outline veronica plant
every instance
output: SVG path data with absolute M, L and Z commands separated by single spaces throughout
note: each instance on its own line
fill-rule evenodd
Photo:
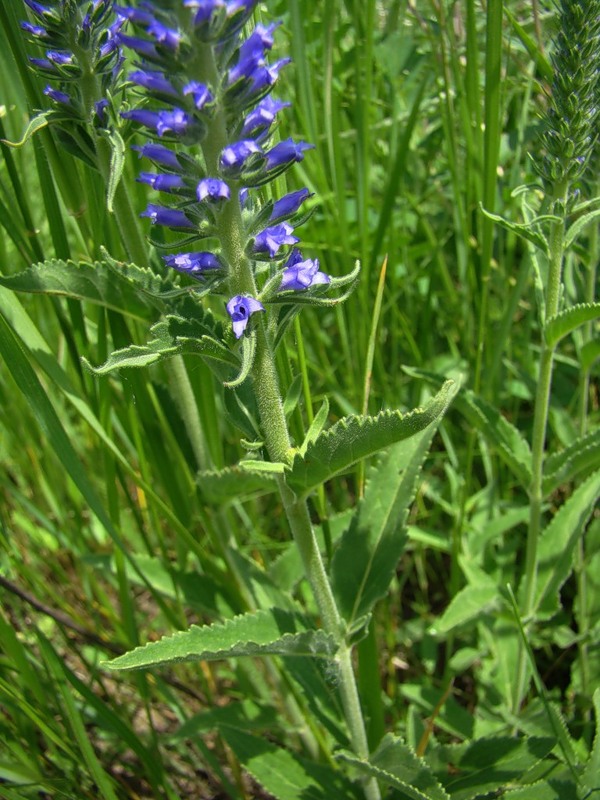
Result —
M 309 187 L 278 195 L 272 186 L 313 147 L 306 142 L 277 138 L 277 122 L 289 102 L 276 98 L 278 78 L 290 59 L 271 59 L 277 22 L 246 29 L 257 3 L 253 0 L 166 0 L 129 5 L 65 0 L 48 7 L 26 0 L 36 21 L 23 24 L 28 35 L 48 50 L 32 64 L 53 82 L 46 93 L 54 105 L 48 120 L 67 129 L 85 157 L 103 173 L 110 198 L 117 198 L 121 168 L 102 150 L 103 141 L 119 142 L 133 130 L 143 131 L 144 141 L 133 148 L 145 163 L 136 180 L 160 194 L 140 214 L 154 226 L 151 241 L 161 253 L 160 275 L 145 269 L 145 262 L 124 268 L 112 260 L 76 268 L 94 285 L 109 281 L 113 293 L 134 287 L 140 297 L 149 298 L 163 312 L 147 344 L 117 350 L 95 372 L 100 375 L 128 367 L 141 367 L 186 353 L 202 357 L 225 385 L 225 405 L 246 436 L 244 443 L 250 453 L 230 470 L 201 472 L 198 479 L 202 491 L 240 496 L 258 489 L 277 493 L 295 544 L 295 562 L 313 591 L 307 610 L 295 597 L 278 595 L 280 607 L 260 607 L 220 624 L 194 627 L 123 655 L 109 664 L 110 669 L 133 670 L 180 661 L 212 660 L 242 656 L 304 657 L 318 661 L 343 710 L 343 732 L 332 738 L 331 727 L 318 733 L 333 781 L 344 796 L 382 797 L 380 785 L 404 786 L 425 769 L 398 739 L 387 739 L 372 756 L 381 735 L 369 746 L 352 658 L 354 646 L 367 634 L 374 606 L 387 592 L 405 545 L 404 527 L 424 457 L 454 390 L 447 384 L 425 406 L 410 413 L 385 411 L 376 416 L 347 416 L 325 430 L 329 404 L 325 402 L 301 442 L 290 436 L 275 354 L 288 326 L 304 305 L 331 306 L 346 298 L 358 278 L 358 264 L 351 274 L 334 278 L 299 246 L 298 228 L 308 219 Z M 339 534 L 331 563 L 326 566 L 307 502 L 310 494 L 363 458 L 387 450 L 369 477 L 364 495 L 346 529 Z M 62 293 L 69 284 L 69 265 L 54 265 L 36 278 L 49 286 L 59 270 Z M 130 242 L 129 216 L 120 219 L 123 241 Z M 123 71 L 121 51 L 132 53 L 133 69 Z M 114 98 L 125 82 L 127 101 L 118 106 Z M 387 766 L 390 756 L 407 767 L 400 772 Z M 333 768 L 333 748 L 342 748 L 337 767 Z M 126 246 L 135 261 L 137 246 Z

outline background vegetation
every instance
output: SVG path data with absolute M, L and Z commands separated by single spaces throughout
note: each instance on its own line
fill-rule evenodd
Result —
M 571 763 L 584 762 L 594 739 L 593 692 L 600 687 L 600 515 L 582 520 L 576 541 L 557 539 L 540 570 L 545 585 L 532 644 L 538 679 L 518 717 L 513 700 L 519 635 L 501 599 L 509 585 L 517 593 L 523 565 L 529 499 L 519 475 L 517 433 L 530 442 L 540 336 L 531 248 L 513 231 L 495 225 L 482 208 L 519 223 L 542 203 L 534 164 L 540 159 L 539 126 L 550 78 L 548 59 L 557 12 L 516 0 L 499 3 L 385 0 L 275 0 L 260 5 L 260 17 L 283 20 L 276 53 L 293 55 L 278 94 L 294 101 L 280 132 L 316 143 L 292 179 L 315 192 L 315 214 L 303 230 L 304 247 L 331 275 L 345 274 L 359 258 L 363 273 L 355 294 L 337 309 L 307 309 L 280 353 L 280 373 L 290 401 L 299 397 L 292 428 L 299 442 L 326 395 L 332 421 L 347 413 L 419 405 L 446 375 L 476 393 L 459 395 L 436 438 L 409 525 L 409 542 L 390 595 L 378 605 L 369 635 L 359 646 L 359 676 L 373 747 L 386 729 L 400 735 L 443 776 L 463 757 L 462 775 L 469 775 L 468 745 L 481 738 L 519 732 L 556 742 L 556 719 L 564 719 L 569 730 L 544 773 L 565 782 Z M 176 376 L 162 365 L 98 380 L 82 368 L 81 355 L 99 365 L 114 348 L 145 340 L 155 312 L 0 289 L 0 406 L 0 795 L 10 798 L 249 798 L 261 792 L 241 768 L 251 744 L 224 733 L 227 722 L 303 752 L 302 727 L 312 718 L 316 740 L 339 723 L 323 703 L 320 677 L 242 660 L 115 677 L 100 668 L 105 659 L 195 621 L 208 621 L 269 603 L 271 589 L 303 592 L 286 560 L 287 534 L 271 495 L 218 505 L 211 486 L 196 485 L 197 462 L 173 387 Z M 47 127 L 18 150 L 0 145 L 0 272 L 7 278 L 44 259 L 98 260 L 103 246 L 116 259 L 126 258 L 96 175 L 69 154 Z M 562 341 L 557 354 L 547 452 L 560 453 L 578 436 L 599 428 L 597 332 L 590 323 Z M 18 142 L 33 111 L 44 107 L 43 82 L 25 67 L 21 2 L 13 0 L 0 8 L 0 136 Z M 200 412 L 211 467 L 222 468 L 241 457 L 224 392 L 202 361 L 187 357 L 184 363 Z M 364 487 L 365 465 L 314 497 L 314 515 L 333 536 Z M 567 297 L 594 300 L 598 231 L 586 228 L 564 266 Z M 592 439 L 586 460 L 555 475 L 545 510 L 549 520 L 598 467 L 598 443 Z M 545 753 L 537 753 L 494 768 L 493 787 L 514 787 Z M 272 700 L 275 676 L 299 706 L 300 725 Z M 448 790 L 454 800 L 486 796 L 482 775 L 475 791 L 465 779 Z M 133 182 L 139 163 L 132 153 L 125 170 L 141 212 L 148 188 Z M 308 375 L 310 395 L 293 377 Z M 486 772 L 472 752 L 474 771 Z

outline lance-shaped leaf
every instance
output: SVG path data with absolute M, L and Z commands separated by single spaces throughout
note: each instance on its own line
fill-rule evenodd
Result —
M 159 666 L 182 661 L 215 660 L 244 656 L 280 655 L 334 658 L 337 648 L 334 638 L 322 630 L 307 629 L 299 617 L 287 611 L 276 608 L 238 616 L 224 623 L 204 626 L 193 625 L 187 630 L 164 637 L 160 640 L 135 649 L 107 663 L 108 668 L 116 670 L 133 670 Z
M 573 493 L 556 514 L 541 536 L 538 548 L 538 570 L 534 611 L 553 614 L 559 607 L 558 592 L 569 576 L 573 566 L 573 553 L 600 496 L 600 469 L 587 478 Z
M 591 470 L 600 463 L 600 427 L 598 429 L 578 438 L 563 450 L 548 457 L 544 462 L 543 493 L 545 498 L 563 484 L 574 479 L 583 472 Z
M 363 774 L 373 777 L 395 789 L 393 797 L 404 800 L 450 800 L 450 797 L 438 781 L 427 763 L 416 755 L 412 749 L 400 739 L 388 733 L 368 761 L 362 760 L 349 753 L 339 753 L 336 758 L 350 764 Z
M 355 415 L 345 417 L 317 436 L 314 441 L 308 444 L 304 453 L 297 452 L 286 480 L 289 486 L 298 494 L 305 494 L 336 475 L 348 469 L 361 459 L 371 456 L 397 442 L 414 436 L 443 414 L 453 394 L 453 382 L 449 380 L 424 408 L 403 414 L 399 411 L 383 411 L 374 417 Z
M 561 221 L 555 215 L 545 215 L 536 217 L 525 223 L 515 223 L 500 216 L 488 211 L 480 205 L 480 209 L 485 216 L 507 230 L 514 233 L 521 238 L 531 243 L 545 254 L 549 254 L 549 247 L 548 242 L 544 235 L 537 230 L 541 223 Z
M 349 624 L 369 613 L 377 601 L 386 594 L 407 540 L 405 527 L 409 510 L 415 495 L 422 466 L 444 411 L 458 388 L 455 384 L 447 393 L 444 406 L 435 418 L 418 433 L 393 445 L 370 472 L 364 495 L 348 529 L 342 539 L 332 562 L 332 579 L 341 612 Z
M 600 303 L 592 303 L 588 304 L 579 304 L 565 310 L 547 320 L 544 330 L 545 339 L 549 346 L 554 346 L 564 337 L 582 325 L 600 318 Z
M 593 700 L 596 721 L 595 734 L 592 748 L 582 776 L 583 783 L 589 791 L 591 796 L 593 790 L 597 792 L 600 787 L 600 781 L 598 776 L 600 776 L 600 689 L 598 688 L 594 691 Z
M 236 368 L 240 365 L 234 353 L 217 338 L 220 326 L 214 326 L 211 314 L 198 309 L 198 319 L 186 319 L 173 315 L 168 316 L 154 325 L 150 330 L 155 337 L 145 345 L 132 345 L 112 353 L 105 363 L 95 368 L 85 359 L 81 359 L 85 366 L 97 375 L 104 375 L 121 368 L 136 368 L 145 367 L 165 359 L 180 355 L 192 354 L 215 360 Z
M 160 291 L 172 286 L 150 270 L 128 264 L 127 270 L 120 271 L 107 262 L 99 262 L 91 263 L 56 260 L 50 260 L 45 262 L 35 264 L 15 275 L 0 277 L 0 285 L 18 292 L 41 293 L 68 297 L 97 304 L 131 317 L 147 321 L 153 310 L 160 310 L 163 305 L 158 298 Z
M 242 497 L 258 493 L 277 491 L 277 483 L 274 475 L 263 471 L 247 469 L 240 466 L 236 466 L 217 471 L 208 471 L 198 472 L 197 481 L 205 501 L 209 503 L 220 504 L 233 500 L 238 500 Z

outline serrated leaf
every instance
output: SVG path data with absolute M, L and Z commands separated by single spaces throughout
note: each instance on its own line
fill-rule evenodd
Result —
M 169 315 L 151 327 L 150 332 L 155 337 L 145 345 L 131 345 L 112 353 L 104 364 L 97 367 L 92 366 L 86 359 L 81 359 L 85 366 L 96 375 L 104 375 L 121 368 L 136 368 L 145 367 L 174 356 L 190 354 L 216 360 L 230 366 L 238 367 L 237 357 L 228 347 L 208 333 L 211 328 L 203 319 L 200 310 L 198 319 L 186 319 L 173 315 Z M 212 320 L 212 316 L 208 315 L 207 319 Z
M 377 601 L 386 594 L 407 540 L 405 526 L 411 504 L 414 498 L 421 468 L 445 409 L 457 390 L 456 386 L 448 393 L 446 404 L 438 416 L 417 434 L 391 446 L 378 465 L 371 470 L 364 494 L 351 523 L 335 553 L 332 565 L 332 581 L 342 614 L 350 625 L 356 619 L 369 613 Z
M 254 471 L 265 474 L 272 475 L 283 474 L 287 468 L 287 465 L 282 462 L 272 462 L 250 459 L 245 459 L 239 463 L 240 468 L 253 472 Z
M 270 609 L 238 616 L 224 623 L 202 626 L 193 625 L 187 630 L 164 637 L 160 640 L 135 649 L 107 663 L 105 667 L 115 670 L 138 670 L 183 661 L 220 660 L 232 657 L 272 655 L 289 655 L 314 657 L 330 659 L 336 654 L 337 646 L 333 637 L 321 630 L 306 630 L 299 617 L 281 609 Z
M 591 303 L 589 304 L 579 304 L 571 307 L 548 319 L 544 328 L 544 334 L 546 342 L 550 346 L 554 346 L 564 337 L 582 325 L 600 318 L 600 303 Z
M 337 772 L 330 766 L 316 763 L 300 758 L 287 749 L 281 748 L 262 737 L 258 737 L 239 729 L 225 725 L 220 725 L 219 730 L 224 739 L 248 772 L 277 800 L 333 800 L 337 798 L 348 800 L 358 800 L 362 796 L 357 789 L 341 772 Z
M 251 470 L 238 466 L 216 471 L 206 471 L 197 473 L 197 482 L 205 502 L 213 504 L 220 504 L 252 494 L 260 492 L 271 492 L 277 490 L 277 484 L 274 476 L 264 471 Z
M 572 480 L 583 471 L 590 469 L 600 463 L 600 427 L 598 429 L 580 437 L 563 450 L 548 457 L 544 462 L 543 492 L 544 496 L 548 496 L 560 486 Z
M 309 444 L 304 455 L 297 453 L 286 479 L 292 490 L 299 494 L 306 494 L 337 474 L 348 469 L 358 461 L 382 450 L 397 442 L 417 434 L 444 413 L 454 393 L 453 382 L 447 381 L 437 395 L 423 408 L 404 414 L 398 411 L 383 411 L 375 417 L 354 415 L 343 418 L 318 436 L 314 442 Z
M 587 478 L 573 493 L 555 515 L 540 537 L 538 548 L 538 567 L 534 611 L 553 613 L 559 608 L 558 592 L 571 573 L 573 562 L 573 554 L 577 543 L 584 532 L 587 521 L 593 512 L 600 494 L 600 469 Z
M 532 227 L 542 222 L 549 222 L 558 221 L 558 218 L 552 215 L 546 215 L 534 218 L 530 221 L 526 223 L 515 223 L 508 220 L 503 217 L 488 211 L 480 205 L 481 210 L 484 215 L 507 230 L 513 233 L 532 244 L 547 256 L 549 252 L 549 246 L 546 238 Z
M 40 293 L 69 297 L 97 304 L 131 317 L 147 321 L 151 310 L 161 309 L 162 305 L 156 294 L 164 284 L 163 280 L 150 270 L 128 265 L 127 271 L 120 272 L 107 262 L 97 262 L 91 263 L 56 260 L 51 260 L 42 263 L 38 263 L 15 275 L 0 277 L 0 285 L 17 292 Z M 140 292 L 140 287 L 153 287 L 154 293 L 147 291 Z M 135 274 L 138 280 L 132 280 Z
M 544 800 L 579 800 L 580 797 L 574 784 L 569 781 L 561 781 L 554 778 L 548 781 L 539 781 L 519 788 L 513 791 L 508 791 L 502 796 L 509 800 Z
M 437 780 L 427 763 L 416 755 L 406 742 L 388 733 L 367 762 L 349 753 L 339 753 L 337 758 L 351 764 L 362 773 L 369 775 L 396 789 L 394 797 L 412 800 L 451 800 L 449 796 Z

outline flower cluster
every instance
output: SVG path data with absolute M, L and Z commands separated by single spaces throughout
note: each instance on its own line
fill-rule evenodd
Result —
M 118 80 L 122 57 L 116 34 L 124 22 L 113 13 L 113 0 L 57 0 L 47 5 L 31 0 L 24 0 L 35 21 L 22 21 L 21 26 L 32 42 L 43 50 L 42 56 L 29 58 L 32 67 L 50 81 L 43 92 L 52 102 L 53 110 L 51 116 L 63 131 L 71 137 L 73 152 L 93 164 L 94 152 L 85 127 L 90 123 L 99 129 L 107 126 L 107 106 Z
M 271 92 L 287 59 L 269 61 L 277 24 L 257 25 L 246 38 L 241 34 L 256 5 L 256 0 L 172 0 L 159 3 L 145 2 L 137 6 L 114 5 L 115 12 L 126 25 L 116 34 L 119 44 L 135 52 L 136 65 L 127 78 L 143 100 L 138 106 L 120 112 L 123 119 L 144 127 L 150 140 L 135 149 L 154 166 L 154 171 L 143 171 L 138 179 L 163 195 L 164 202 L 149 204 L 143 214 L 155 223 L 185 235 L 186 252 L 163 256 L 167 266 L 200 280 L 210 273 L 211 287 L 220 288 L 231 298 L 226 306 L 236 338 L 241 338 L 247 330 L 251 315 L 265 309 L 263 304 L 331 281 L 315 260 L 305 259 L 297 247 L 296 229 L 307 216 L 301 209 L 311 194 L 306 187 L 274 200 L 266 196 L 265 186 L 299 160 L 312 145 L 289 138 L 273 143 L 277 115 L 290 104 L 273 98 Z
M 576 184 L 582 177 L 589 165 L 591 155 L 598 141 L 597 131 L 600 111 L 598 101 L 600 81 L 600 2 L 594 0 L 584 3 L 579 0 L 561 0 L 557 3 L 559 19 L 552 61 L 554 75 L 541 138 L 545 153 L 543 159 L 536 166 L 549 192 L 564 191 L 564 186 Z M 577 188 L 571 191 L 566 205 L 571 204 L 577 196 Z

